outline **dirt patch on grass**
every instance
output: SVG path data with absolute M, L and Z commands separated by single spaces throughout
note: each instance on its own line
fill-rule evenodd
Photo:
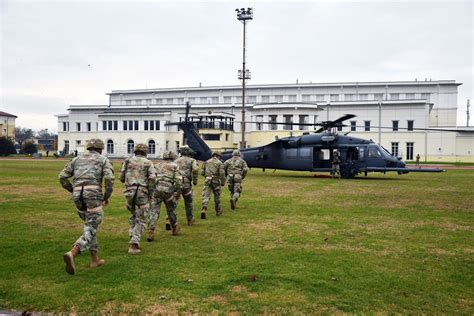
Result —
M 228 303 L 227 299 L 225 297 L 218 295 L 213 295 L 215 296 L 208 297 L 206 300 L 206 301 L 216 303 L 223 305 L 227 305 Z

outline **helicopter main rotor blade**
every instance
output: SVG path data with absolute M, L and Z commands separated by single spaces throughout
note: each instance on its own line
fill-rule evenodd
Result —
M 414 127 L 409 129 L 410 128 L 404 127 L 398 127 L 399 130 L 411 130 L 416 131 L 414 130 L 425 131 L 432 131 L 451 132 L 469 132 L 474 133 L 474 130 L 456 129 L 452 129 L 432 128 L 418 128 Z M 372 128 L 376 129 L 380 128 L 385 129 L 393 129 L 393 127 L 377 126 L 370 126 L 371 130 Z M 355 127 L 365 128 L 365 126 L 357 126 Z

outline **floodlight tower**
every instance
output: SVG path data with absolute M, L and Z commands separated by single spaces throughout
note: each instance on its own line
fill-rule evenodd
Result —
M 245 135 L 245 83 L 247 79 L 250 80 L 251 76 L 250 71 L 246 67 L 246 25 L 247 21 L 253 20 L 253 13 L 252 8 L 242 8 L 240 9 L 234 9 L 237 13 L 237 19 L 242 22 L 243 26 L 243 58 L 242 69 L 238 71 L 238 79 L 242 80 L 242 109 L 241 132 L 242 136 L 241 141 L 240 148 L 246 148 Z

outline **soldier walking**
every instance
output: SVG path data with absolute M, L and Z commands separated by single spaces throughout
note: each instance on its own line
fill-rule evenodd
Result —
M 137 144 L 134 150 L 135 156 L 125 160 L 121 168 L 120 177 L 120 181 L 125 184 L 125 189 L 124 193 L 126 200 L 126 206 L 131 214 L 129 221 L 130 226 L 129 233 L 130 238 L 128 252 L 130 254 L 137 254 L 141 252 L 139 244 L 145 228 L 149 207 L 149 201 L 153 199 L 155 188 L 156 172 L 152 162 L 146 158 L 148 151 L 148 146 L 145 144 Z
M 340 163 L 341 163 L 339 151 L 337 149 L 333 151 L 332 169 L 331 173 L 334 179 L 336 176 L 340 178 L 341 177 L 340 172 Z
M 236 208 L 238 199 L 242 191 L 242 181 L 246 176 L 248 171 L 248 167 L 246 162 L 240 157 L 241 155 L 240 150 L 237 149 L 232 152 L 232 158 L 225 161 L 224 166 L 225 173 L 227 176 L 227 182 L 231 197 L 230 201 L 231 209 L 233 210 Z
M 214 194 L 214 198 L 215 206 L 216 216 L 220 216 L 223 212 L 221 205 L 221 186 L 224 186 L 226 181 L 225 177 L 224 164 L 220 160 L 221 154 L 219 151 L 215 151 L 212 153 L 212 157 L 205 162 L 201 173 L 205 178 L 205 179 L 202 197 L 202 203 L 201 218 L 205 219 L 211 192 Z
M 176 213 L 177 200 L 179 197 L 179 192 L 181 191 L 182 179 L 178 166 L 173 160 L 177 157 L 172 151 L 168 151 L 163 154 L 163 159 L 164 161 L 156 166 L 157 179 L 157 183 L 155 196 L 156 200 L 154 208 L 157 212 L 156 220 L 153 222 L 149 219 L 149 232 L 148 239 L 153 241 L 154 235 L 153 235 L 156 228 L 156 221 L 159 216 L 159 206 L 162 201 L 165 205 L 167 210 L 167 216 L 170 223 L 173 235 L 178 235 L 180 228 L 177 218 Z
M 181 193 L 183 197 L 185 206 L 187 220 L 188 226 L 192 226 L 194 224 L 195 220 L 193 213 L 193 185 L 197 185 L 198 179 L 198 165 L 195 159 L 191 158 L 194 152 L 189 146 L 185 145 L 180 148 L 181 156 L 176 161 L 182 176 L 182 184 Z
M 90 267 L 95 268 L 104 264 L 104 260 L 98 258 L 98 244 L 96 234 L 104 216 L 103 207 L 107 205 L 113 190 L 114 176 L 113 168 L 107 157 L 101 155 L 104 145 L 103 141 L 99 139 L 91 139 L 86 143 L 87 152 L 71 160 L 63 169 L 59 175 L 59 181 L 63 188 L 72 193 L 72 199 L 77 209 L 78 216 L 84 221 L 83 235 L 77 239 L 71 250 L 62 256 L 66 265 L 66 272 L 72 275 L 76 272 L 74 259 L 76 255 L 89 249 L 91 256 L 91 262 Z M 102 181 L 105 185 L 105 191 L 102 193 Z M 73 177 L 73 183 L 69 182 L 69 177 Z

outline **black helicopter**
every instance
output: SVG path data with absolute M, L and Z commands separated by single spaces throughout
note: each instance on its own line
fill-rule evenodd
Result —
M 305 133 L 300 136 L 293 136 L 282 138 L 264 146 L 241 149 L 241 155 L 250 168 L 275 169 L 317 172 L 331 172 L 334 151 L 338 150 L 340 154 L 340 172 L 342 178 L 352 178 L 361 173 L 366 175 L 370 172 L 378 172 L 385 173 L 391 171 L 401 174 L 412 172 L 441 172 L 446 170 L 426 168 L 407 168 L 405 162 L 389 153 L 386 149 L 370 140 L 363 139 L 345 135 L 339 135 L 332 130 L 342 125 L 344 121 L 356 116 L 352 114 L 347 114 L 337 120 L 305 125 L 322 126 L 313 133 Z M 191 107 L 187 104 L 185 119 L 179 123 L 170 123 L 178 126 L 184 133 L 188 146 L 196 152 L 195 158 L 204 161 L 211 157 L 212 151 L 198 134 L 195 124 L 187 119 Z M 226 160 L 231 157 L 232 151 L 222 152 L 222 159 Z

